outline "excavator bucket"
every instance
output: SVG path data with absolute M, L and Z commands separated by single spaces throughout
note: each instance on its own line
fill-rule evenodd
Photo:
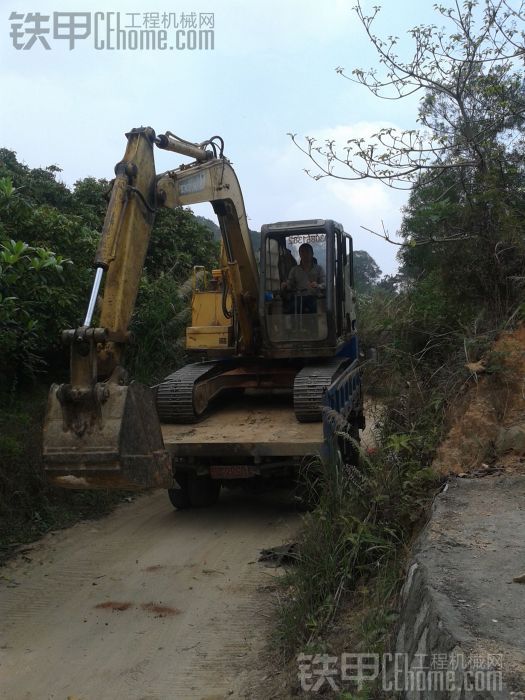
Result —
M 44 469 L 49 480 L 57 486 L 83 489 L 92 488 L 130 489 L 169 488 L 172 484 L 171 460 L 169 454 L 165 449 L 151 389 L 137 382 L 133 382 L 126 387 L 115 383 L 101 383 L 88 390 L 68 385 L 53 385 L 50 391 L 44 429 L 43 457 Z

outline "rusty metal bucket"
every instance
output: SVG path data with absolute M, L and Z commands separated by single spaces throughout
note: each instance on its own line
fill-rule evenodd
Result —
M 82 489 L 93 488 L 129 489 L 168 488 L 172 486 L 171 458 L 164 446 L 158 417 L 156 411 L 152 390 L 136 381 L 124 386 L 110 382 L 96 384 L 93 388 L 83 389 L 69 385 L 53 385 L 50 390 L 44 428 L 43 456 L 44 470 L 49 480 L 57 486 Z

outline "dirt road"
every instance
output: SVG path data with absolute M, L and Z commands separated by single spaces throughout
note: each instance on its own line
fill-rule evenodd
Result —
M 300 522 L 290 499 L 274 494 L 251 498 L 227 492 L 216 507 L 207 510 L 175 512 L 163 491 L 124 504 L 105 520 L 84 523 L 46 537 L 0 571 L 0 698 L 7 700 L 144 700 L 244 698 L 263 696 L 260 656 L 270 622 L 269 615 L 275 572 L 257 561 L 261 549 L 292 540 Z

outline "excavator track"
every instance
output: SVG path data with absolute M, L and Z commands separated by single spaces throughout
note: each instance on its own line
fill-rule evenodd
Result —
M 326 362 L 304 367 L 295 377 L 293 392 L 294 408 L 296 417 L 299 422 L 318 422 L 322 420 L 323 397 L 326 390 L 348 362 L 348 358 L 334 358 Z
M 222 367 L 222 362 L 201 362 L 188 365 L 169 375 L 156 389 L 156 406 L 160 421 L 164 423 L 178 423 L 189 424 L 198 422 L 206 410 L 208 403 L 205 392 L 198 392 L 199 384 L 219 373 Z M 294 410 L 298 422 L 318 422 L 322 420 L 323 397 L 326 390 L 348 363 L 348 358 L 333 358 L 325 362 L 306 366 L 295 377 L 293 390 Z
M 160 421 L 166 423 L 196 423 L 204 412 L 207 406 L 207 401 L 198 401 L 195 390 L 199 382 L 203 380 L 206 375 L 213 375 L 219 369 L 219 362 L 202 362 L 187 365 L 166 377 L 164 381 L 156 387 L 156 406 Z

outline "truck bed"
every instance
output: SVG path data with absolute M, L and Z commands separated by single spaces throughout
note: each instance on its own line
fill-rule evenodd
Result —
M 190 425 L 172 424 L 162 424 L 162 432 L 165 445 L 172 455 L 178 457 L 232 457 L 236 456 L 265 457 L 296 457 L 319 454 L 323 441 L 323 430 L 322 423 L 299 423 L 295 418 L 291 396 L 245 396 L 231 400 L 224 399 L 212 405 L 207 416 L 198 423 Z

